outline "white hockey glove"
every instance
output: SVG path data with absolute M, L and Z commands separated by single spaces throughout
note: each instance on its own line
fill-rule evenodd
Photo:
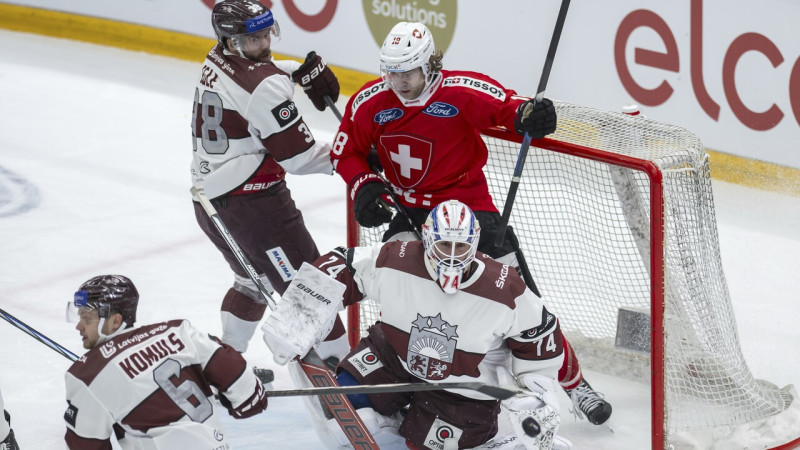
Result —
M 346 288 L 343 284 L 311 265 L 304 262 L 296 274 L 277 307 L 268 317 L 262 327 L 264 341 L 272 352 L 274 361 L 282 366 L 297 356 L 303 357 L 312 348 L 317 345 L 330 333 L 337 315 L 342 308 L 343 295 Z
M 518 384 L 529 392 L 529 395 L 518 395 L 502 402 L 502 406 L 506 409 L 513 429 L 515 433 L 527 450 L 550 450 L 553 446 L 554 440 L 560 424 L 560 417 L 558 400 L 555 393 L 555 380 L 541 375 L 527 374 L 518 378 Z

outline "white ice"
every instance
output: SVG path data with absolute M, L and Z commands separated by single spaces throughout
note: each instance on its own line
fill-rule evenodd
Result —
M 190 124 L 193 91 L 200 64 L 42 36 L 0 31 L 0 40 L 5 43 L 0 65 L 0 296 L 0 307 L 75 353 L 82 354 L 78 333 L 64 319 L 64 307 L 80 283 L 100 273 L 121 273 L 132 277 L 140 292 L 139 324 L 181 317 L 216 335 L 220 332 L 219 303 L 233 279 L 226 263 L 196 225 L 189 194 Z M 800 382 L 800 356 L 798 352 L 800 305 L 800 198 L 761 191 L 715 181 L 714 187 L 723 262 L 737 318 L 741 345 L 753 374 L 781 386 Z M 0 321 L 0 387 L 18 439 L 24 449 L 63 449 L 64 373 L 70 362 L 4 321 Z M 588 380 L 614 404 L 613 430 L 573 420 L 564 397 L 562 433 L 581 449 L 640 449 L 649 447 L 649 387 L 588 371 Z M 242 421 L 226 420 L 227 434 L 235 448 L 321 448 L 298 398 L 272 399 L 267 413 Z M 288 183 L 322 252 L 345 243 L 344 182 L 337 176 L 289 177 Z M 298 90 L 297 104 L 318 139 L 330 140 L 338 123 L 331 112 L 318 113 Z M 265 345 L 257 335 L 245 356 L 255 364 L 276 370 L 275 388 L 291 388 L 286 369 L 275 366 Z

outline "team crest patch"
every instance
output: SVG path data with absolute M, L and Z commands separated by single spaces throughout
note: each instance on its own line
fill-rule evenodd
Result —
M 442 319 L 440 314 L 434 317 L 417 315 L 417 319 L 413 322 L 409 342 L 406 362 L 410 372 L 419 377 L 428 380 L 441 380 L 449 376 L 452 366 L 458 336 L 456 330 L 457 326 L 453 326 Z
M 284 281 L 289 282 L 294 276 L 296 271 L 291 264 L 281 247 L 276 247 L 267 251 L 268 257 Z
M 291 123 L 298 117 L 298 113 L 297 109 L 295 105 L 291 100 L 287 100 L 279 105 L 272 109 L 272 113 L 276 120 L 278 124 L 281 128 Z
M 356 368 L 361 376 L 365 376 L 384 366 L 383 365 L 376 356 L 368 347 L 347 359 L 347 361 Z
M 431 426 L 425 439 L 425 446 L 432 449 L 444 449 L 445 439 L 453 439 L 457 442 L 460 438 L 463 432 L 463 430 L 440 419 L 436 418 Z

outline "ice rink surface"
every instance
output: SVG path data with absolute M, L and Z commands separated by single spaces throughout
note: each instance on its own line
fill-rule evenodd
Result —
M 97 274 L 120 273 L 131 277 L 140 292 L 139 325 L 180 317 L 213 334 L 220 334 L 219 305 L 233 278 L 224 260 L 195 224 L 189 191 L 190 182 L 192 97 L 201 64 L 41 36 L 0 31 L 5 53 L 0 60 L 1 111 L 0 124 L 0 307 L 78 355 L 83 353 L 77 331 L 64 320 L 65 306 L 80 283 Z M 781 386 L 800 382 L 800 326 L 800 199 L 715 181 L 714 188 L 723 263 L 734 306 L 742 349 L 753 374 Z M 63 449 L 64 373 L 70 362 L 7 323 L 0 320 L 0 388 L 18 440 L 24 449 Z M 588 371 L 587 379 L 615 406 L 611 429 L 576 421 L 563 394 L 561 433 L 582 449 L 649 449 L 649 387 Z M 298 398 L 272 399 L 266 413 L 243 421 L 226 420 L 226 431 L 234 448 L 321 448 Z M 322 253 L 345 242 L 344 184 L 338 176 L 288 177 L 288 184 Z M 318 140 L 331 140 L 338 124 L 332 113 L 316 111 L 298 89 L 297 105 Z M 277 375 L 276 388 L 292 388 L 285 368 L 276 366 L 258 334 L 245 356 L 257 366 L 273 368 Z

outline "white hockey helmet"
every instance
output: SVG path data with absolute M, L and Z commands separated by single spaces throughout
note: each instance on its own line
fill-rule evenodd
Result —
M 475 258 L 480 237 L 480 228 L 479 223 L 471 209 L 466 205 L 456 200 L 449 200 L 438 205 L 432 210 L 422 228 L 422 238 L 425 251 L 425 258 L 433 276 L 445 293 L 454 293 L 459 289 L 463 278 Z
M 429 29 L 423 24 L 419 22 L 399 22 L 392 29 L 387 36 L 380 50 L 380 69 L 383 78 L 391 88 L 391 84 L 386 75 L 393 72 L 406 72 L 418 68 L 422 68 L 426 86 L 430 84 L 435 74 L 431 67 L 430 59 L 435 50 L 433 38 Z

